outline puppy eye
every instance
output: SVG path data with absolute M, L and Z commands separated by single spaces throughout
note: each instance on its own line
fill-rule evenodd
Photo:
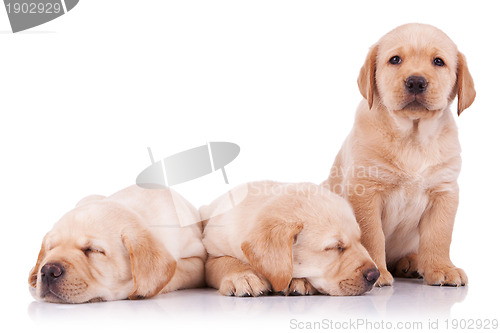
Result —
M 86 256 L 90 256 L 92 254 L 98 254 L 105 255 L 105 252 L 101 250 L 92 248 L 88 247 L 90 248 L 85 248 L 81 250 L 83 251 Z
M 438 57 L 433 60 L 433 64 L 440 67 L 444 66 L 445 64 L 443 60 L 440 58 Z
M 402 60 L 399 56 L 393 56 L 393 57 L 389 59 L 389 63 L 394 65 L 399 64 L 403 61 Z
M 339 253 L 343 253 L 345 249 L 346 248 L 341 245 L 335 245 L 337 246 L 329 247 L 325 248 L 325 251 L 337 251 Z

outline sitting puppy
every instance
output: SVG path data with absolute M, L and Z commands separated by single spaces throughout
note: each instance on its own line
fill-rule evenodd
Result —
M 266 181 L 246 184 L 217 199 L 209 206 L 202 207 L 200 211 L 204 222 L 204 236 L 203 241 L 209 255 L 206 266 L 206 280 L 208 285 L 217 289 L 224 295 L 249 296 L 259 296 L 272 291 L 290 295 L 313 294 L 317 292 L 333 295 L 358 295 L 370 290 L 379 276 L 379 272 L 360 240 L 360 230 L 350 207 L 346 201 L 328 190 L 313 184 L 286 184 Z M 234 194 L 243 188 L 247 196 L 230 211 L 225 206 L 231 203 Z M 225 212 L 218 216 L 217 212 Z
M 447 35 L 432 26 L 420 24 L 408 24 L 397 28 L 385 35 L 372 47 L 360 72 L 358 82 L 359 89 L 364 98 L 358 108 L 353 128 L 336 157 L 329 176 L 324 185 L 350 201 L 362 231 L 362 242 L 379 268 L 381 274 L 377 286 L 392 285 L 393 278 L 389 270 L 396 276 L 407 277 L 423 276 L 427 284 L 459 286 L 467 284 L 467 277 L 463 270 L 454 266 L 449 257 L 453 226 L 458 204 L 459 191 L 457 181 L 461 166 L 460 147 L 456 125 L 449 107 L 454 98 L 458 98 L 457 109 L 459 115 L 474 102 L 475 94 L 474 84 L 464 57 Z
M 206 255 L 201 239 L 201 225 L 198 211 L 180 195 L 169 189 L 153 190 L 132 186 L 114 194 L 107 198 L 100 196 L 90 196 L 79 202 L 76 207 L 63 216 L 45 237 L 35 266 L 29 275 L 29 283 L 33 288 L 35 298 L 49 302 L 70 303 L 146 298 L 177 289 L 199 287 L 204 285 L 204 262 Z

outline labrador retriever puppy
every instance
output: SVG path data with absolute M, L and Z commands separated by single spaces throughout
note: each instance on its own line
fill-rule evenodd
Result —
M 362 242 L 379 268 L 381 274 L 376 286 L 392 285 L 393 278 L 389 270 L 396 276 L 409 277 L 423 277 L 427 284 L 458 286 L 467 285 L 467 277 L 463 270 L 455 267 L 449 258 L 449 252 L 455 216 L 458 204 L 458 188 L 457 179 L 461 165 L 460 148 L 455 121 L 450 110 L 451 103 L 457 95 L 459 115 L 474 102 L 475 94 L 474 84 L 464 56 L 446 34 L 433 26 L 421 24 L 408 24 L 399 27 L 385 35 L 372 47 L 360 72 L 358 80 L 359 89 L 364 98 L 358 107 L 353 129 L 345 141 L 332 166 L 329 177 L 322 185 L 347 199 L 351 204 L 362 232 Z
M 177 289 L 199 287 L 204 285 L 204 264 L 206 253 L 201 240 L 202 233 L 199 213 L 195 208 L 177 193 L 168 189 L 143 189 L 137 186 L 131 186 L 108 197 L 98 196 L 90 196 L 80 201 L 75 208 L 64 215 L 44 238 L 36 264 L 29 276 L 29 283 L 36 298 L 47 302 L 76 303 L 146 298 Z
M 259 296 L 273 291 L 287 295 L 300 295 L 313 294 L 318 292 L 331 295 L 358 295 L 370 290 L 379 276 L 379 272 L 360 240 L 360 231 L 350 207 L 346 201 L 330 191 L 313 184 L 287 184 L 267 181 L 246 184 L 215 200 L 211 205 L 200 208 L 202 218 L 210 216 L 204 223 L 204 234 L 203 241 L 209 255 L 206 266 L 206 280 L 208 285 L 217 289 L 224 295 L 249 296 Z M 232 195 L 244 186 L 246 196 L 239 204 L 228 210 L 226 205 L 231 205 Z M 226 213 L 217 215 L 217 211 Z

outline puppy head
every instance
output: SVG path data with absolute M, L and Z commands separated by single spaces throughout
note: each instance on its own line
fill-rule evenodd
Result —
M 292 278 L 306 278 L 320 292 L 331 295 L 358 295 L 370 290 L 378 278 L 379 272 L 360 240 L 360 230 L 350 207 L 346 201 L 328 190 L 313 186 L 307 188 L 303 187 L 296 192 L 272 201 L 259 217 L 260 221 L 257 228 L 242 245 L 242 249 L 250 264 L 260 273 L 268 279 L 275 291 L 285 290 L 289 285 Z
M 103 200 L 89 203 L 85 201 L 61 218 L 45 237 L 35 266 L 30 273 L 29 282 L 37 299 L 50 302 L 67 303 L 78 303 L 115 300 L 128 298 L 132 299 L 150 297 L 159 293 L 174 274 L 176 262 L 163 246 L 151 234 L 146 228 L 142 226 L 137 215 L 120 205 Z
M 382 37 L 377 44 L 372 47 L 358 78 L 358 85 L 361 93 L 367 100 L 371 109 L 375 99 L 379 99 L 382 104 L 390 111 L 399 116 L 415 119 L 436 117 L 449 106 L 453 99 L 458 95 L 458 115 L 473 103 L 475 96 L 474 84 L 463 55 L 458 51 L 456 46 L 447 35 L 433 26 L 421 24 L 408 24 L 399 27 Z

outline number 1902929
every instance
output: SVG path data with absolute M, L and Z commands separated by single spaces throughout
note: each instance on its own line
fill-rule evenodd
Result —
M 64 10 L 63 9 L 60 3 L 45 3 L 23 2 L 17 2 L 15 3 L 7 3 L 6 8 L 8 13 L 20 14 L 52 14 L 54 13 L 57 14 Z

